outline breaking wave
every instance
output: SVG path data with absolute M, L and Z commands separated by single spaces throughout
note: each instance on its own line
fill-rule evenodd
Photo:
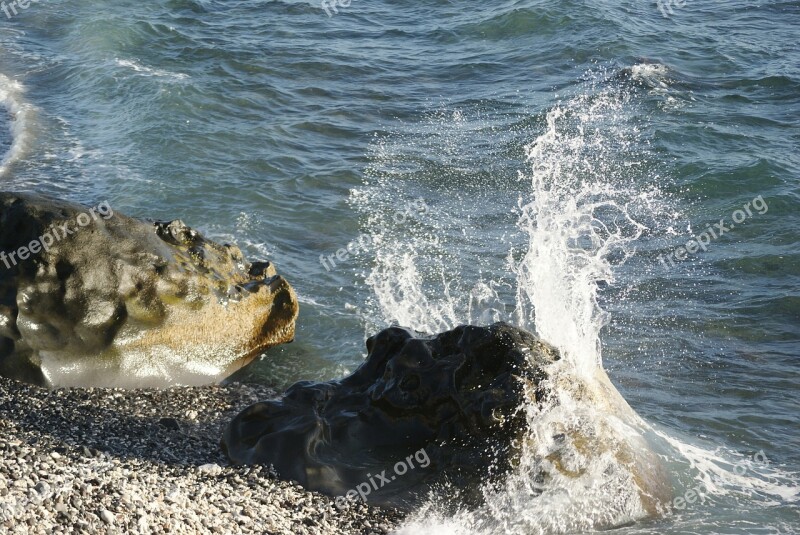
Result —
M 10 143 L 0 162 L 0 178 L 6 176 L 14 164 L 23 159 L 29 150 L 34 140 L 33 129 L 33 124 L 35 120 L 36 108 L 24 100 L 24 88 L 20 82 L 0 73 L 0 105 L 6 109 L 8 120 L 8 127 L 10 134 Z
M 564 358 L 548 371 L 553 397 L 538 402 L 532 391 L 524 408 L 530 425 L 518 464 L 501 485 L 483 488 L 484 504 L 477 509 L 462 509 L 441 495 L 457 495 L 457 488 L 433 496 L 409 520 L 401 533 L 465 534 L 470 533 L 560 533 L 620 527 L 645 518 L 656 518 L 669 511 L 674 492 L 670 467 L 679 458 L 693 467 L 696 452 L 662 431 L 656 431 L 630 408 L 603 370 L 601 332 L 610 319 L 597 298 L 602 289 L 616 283 L 615 272 L 635 254 L 638 241 L 647 234 L 672 225 L 676 215 L 658 184 L 663 181 L 651 168 L 637 108 L 637 84 L 642 76 L 656 76 L 665 85 L 664 69 L 636 65 L 634 78 L 591 75 L 575 94 L 554 106 L 537 122 L 538 134 L 524 148 L 529 166 L 512 186 L 497 177 L 481 191 L 469 176 L 460 176 L 476 135 L 506 136 L 485 119 L 459 111 L 433 114 L 433 126 L 376 143 L 366 186 L 353 191 L 352 201 L 365 215 L 366 226 L 377 246 L 373 265 L 363 276 L 373 295 L 364 318 L 369 331 L 382 321 L 398 323 L 429 334 L 464 323 L 488 323 L 503 319 L 527 328 L 559 348 Z M 440 174 L 445 180 L 428 184 L 409 177 L 430 175 L 414 154 L 422 151 L 448 156 Z M 423 214 L 403 212 L 403 203 L 414 197 L 427 197 L 432 210 Z M 475 236 L 489 236 L 490 243 L 472 239 L 470 225 L 485 226 Z M 518 136 L 530 135 L 530 126 L 510 128 Z M 393 224 L 397 212 L 406 214 L 404 226 Z M 499 242 L 507 252 L 502 256 L 493 253 Z M 702 481 L 703 470 L 694 474 Z

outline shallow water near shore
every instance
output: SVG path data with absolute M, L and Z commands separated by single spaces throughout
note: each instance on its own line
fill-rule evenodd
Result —
M 526 1 L 456 5 L 445 2 L 354 2 L 330 18 L 317 2 L 177 0 L 140 4 L 115 0 L 103 3 L 41 2 L 8 19 L 0 12 L 0 102 L 8 112 L 0 118 L 0 180 L 4 189 L 45 193 L 92 205 L 107 199 L 115 209 L 133 216 L 182 220 L 216 239 L 236 242 L 250 258 L 269 256 L 297 290 L 301 307 L 296 342 L 272 350 L 237 379 L 281 387 L 298 380 L 343 377 L 364 359 L 364 338 L 394 321 L 423 332 L 437 332 L 462 323 L 511 322 L 535 331 L 565 352 L 569 375 L 603 384 L 603 367 L 625 401 L 589 420 L 617 419 L 644 438 L 660 457 L 675 498 L 688 498 L 661 520 L 642 520 L 622 489 L 616 494 L 566 479 L 538 489 L 522 466 L 502 489 L 486 489 L 487 506 L 479 511 L 446 511 L 434 498 L 403 528 L 410 533 L 562 533 L 620 524 L 624 533 L 791 533 L 799 530 L 798 490 L 800 311 L 800 220 L 800 53 L 797 48 L 800 7 L 796 2 L 684 3 L 665 18 L 655 2 L 594 3 Z M 341 260 L 336 251 L 360 242 L 348 259 Z M 704 499 L 690 502 L 686 492 L 698 488 Z M 611 459 L 590 466 L 602 473 Z M 704 246 L 685 251 L 694 238 Z

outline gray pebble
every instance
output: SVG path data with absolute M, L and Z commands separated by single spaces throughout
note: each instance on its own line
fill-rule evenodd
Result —
M 34 489 L 38 494 L 43 496 L 49 494 L 51 490 L 50 486 L 45 482 L 44 481 L 40 481 L 35 485 Z
M 105 509 L 102 509 L 99 514 L 101 520 L 107 524 L 111 525 L 114 524 L 115 519 L 114 518 L 113 514 L 109 511 Z

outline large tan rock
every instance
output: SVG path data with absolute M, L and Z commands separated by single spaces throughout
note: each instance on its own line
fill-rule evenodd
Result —
M 270 347 L 293 340 L 298 306 L 294 291 L 269 262 L 247 262 L 238 247 L 211 242 L 180 221 L 162 222 L 144 221 L 115 213 L 106 202 L 91 208 L 35 195 L 0 193 L 0 374 L 48 386 L 115 386 L 128 387 L 215 383 L 240 368 Z

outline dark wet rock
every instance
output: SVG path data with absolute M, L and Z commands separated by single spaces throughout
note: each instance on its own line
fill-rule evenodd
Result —
M 269 262 L 248 263 L 236 246 L 211 242 L 180 221 L 149 222 L 117 214 L 105 203 L 89 208 L 36 195 L 0 193 L 0 375 L 51 386 L 129 386 L 212 383 L 230 375 L 268 348 L 292 340 L 298 308 L 295 293 Z
M 159 420 L 159 424 L 167 429 L 172 430 L 180 430 L 180 425 L 177 419 L 173 418 L 164 417 Z
M 368 358 L 352 375 L 341 380 L 323 383 L 299 382 L 287 390 L 281 399 L 253 404 L 237 416 L 226 429 L 221 445 L 233 463 L 273 465 L 281 479 L 295 480 L 308 489 L 342 497 L 351 489 L 369 490 L 367 502 L 408 507 L 429 488 L 447 481 L 457 488 L 478 490 L 484 483 L 507 472 L 518 454 L 519 439 L 527 427 L 526 413 L 519 409 L 530 394 L 539 400 L 549 395 L 544 387 L 545 367 L 559 358 L 556 350 L 531 334 L 502 322 L 488 327 L 462 326 L 431 338 L 421 338 L 402 328 L 388 328 L 367 340 Z

